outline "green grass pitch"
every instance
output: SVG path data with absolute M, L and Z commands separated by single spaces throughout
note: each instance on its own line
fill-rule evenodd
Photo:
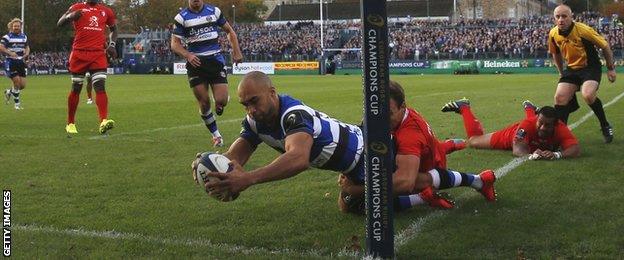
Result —
M 349 250 L 365 245 L 365 217 L 341 214 L 336 206 L 337 173 L 311 169 L 291 179 L 250 187 L 235 202 L 221 203 L 211 198 L 191 179 L 190 164 L 196 152 L 225 150 L 212 148 L 210 134 L 201 123 L 195 102 L 184 76 L 162 76 L 114 75 L 107 80 L 111 117 L 117 124 L 107 137 L 97 135 L 97 114 L 95 105 L 85 105 L 86 95 L 82 93 L 77 118 L 78 135 L 68 139 L 64 131 L 70 76 L 31 76 L 22 95 L 23 111 L 14 111 L 12 105 L 0 106 L 0 187 L 12 190 L 13 256 L 18 259 L 49 258 L 295 258 L 355 257 Z M 616 132 L 614 143 L 603 144 L 595 115 L 574 129 L 582 147 L 582 157 L 574 160 L 525 162 L 496 183 L 499 201 L 489 204 L 475 191 L 465 188 L 450 190 L 457 202 L 457 209 L 442 211 L 421 207 L 395 215 L 395 229 L 401 240 L 396 256 L 402 259 L 476 258 L 509 259 L 518 257 L 537 258 L 618 258 L 624 256 L 624 129 L 624 99 L 606 107 L 606 113 Z M 408 104 L 422 113 L 440 138 L 464 137 L 462 121 L 458 115 L 439 112 L 440 107 L 449 100 L 466 97 L 471 99 L 474 111 L 488 132 L 495 130 L 524 117 L 521 102 L 527 98 L 540 105 L 552 104 L 556 75 L 491 75 L 469 76 L 431 75 L 427 76 L 393 76 L 406 90 Z M 273 76 L 277 90 L 303 100 L 306 104 L 345 122 L 357 123 L 362 115 L 361 77 L 356 76 Z M 449 168 L 477 173 L 486 168 L 498 169 L 513 159 L 511 152 L 474 150 L 469 149 L 449 155 Z M 237 137 L 244 112 L 237 99 L 236 90 L 240 77 L 230 76 L 231 102 L 218 122 L 227 144 Z M 604 77 L 599 95 L 605 104 L 624 92 L 621 81 L 611 85 Z M 278 154 L 262 145 L 245 168 L 250 169 L 269 163 Z M 591 110 L 585 104 L 569 118 L 572 124 Z M 0 84 L 8 87 L 9 81 L 5 78 Z

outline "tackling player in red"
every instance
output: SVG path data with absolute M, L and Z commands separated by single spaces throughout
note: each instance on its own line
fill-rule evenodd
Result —
M 61 16 L 57 23 L 58 26 L 62 26 L 71 21 L 75 31 L 75 35 L 69 61 L 69 69 L 72 74 L 72 88 L 68 97 L 68 114 L 66 130 L 67 134 L 76 134 L 75 116 L 84 79 L 86 73 L 90 72 L 92 83 L 96 93 L 96 98 L 95 102 L 97 106 L 100 122 L 99 131 L 102 135 L 114 127 L 114 121 L 108 118 L 108 98 L 105 90 L 106 72 L 108 66 L 107 55 L 116 58 L 115 42 L 117 38 L 116 23 L 116 18 L 114 12 L 108 7 L 100 3 L 99 0 L 86 0 L 85 2 L 77 3 L 71 6 L 67 12 Z M 106 26 L 110 30 L 110 34 L 108 38 L 108 44 L 106 38 Z
M 528 101 L 524 101 L 523 104 L 527 117 L 523 120 L 512 124 L 503 129 L 490 133 L 485 134 L 481 124 L 471 111 L 470 106 L 470 101 L 466 98 L 450 102 L 443 106 L 442 112 L 449 112 L 453 111 L 462 115 L 466 132 L 468 137 L 467 146 L 479 149 L 488 149 L 511 150 L 515 156 L 521 156 L 530 155 L 529 159 L 535 160 L 540 159 L 547 159 L 552 160 L 565 158 L 578 157 L 580 154 L 580 149 L 576 138 L 562 121 L 558 120 L 556 112 L 553 107 L 547 106 L 537 110 L 535 105 Z
M 462 186 L 470 187 L 481 193 L 487 201 L 495 202 L 496 196 L 494 185 L 496 177 L 492 170 L 485 170 L 479 175 L 451 170 L 447 168 L 446 159 L 446 154 L 464 147 L 454 147 L 451 141 L 439 142 L 432 129 L 423 117 L 415 110 L 406 106 L 404 90 L 399 83 L 391 80 L 389 88 L 389 108 L 390 126 L 395 148 L 395 171 L 392 177 L 393 193 L 398 196 L 394 201 L 396 210 L 403 210 L 418 205 L 427 204 L 433 207 L 444 208 L 452 208 L 453 204 L 444 198 L 440 198 L 434 190 L 439 190 Z M 359 185 L 342 174 L 338 180 L 342 191 L 338 202 L 342 212 L 363 212 L 364 185 Z

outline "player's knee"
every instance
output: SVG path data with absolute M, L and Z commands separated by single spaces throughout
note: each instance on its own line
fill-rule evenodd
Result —
M 223 107 L 227 106 L 227 100 L 224 101 L 220 100 L 215 100 L 215 103 L 216 107 Z
M 97 92 L 104 92 L 105 90 L 105 82 L 107 78 L 106 72 L 94 72 L 91 78 L 93 89 Z
M 571 98 L 567 95 L 560 93 L 556 93 L 554 97 L 556 106 L 557 105 L 564 105 L 568 103 L 570 99 Z
M 80 93 L 81 90 L 83 85 L 84 76 L 82 75 L 72 75 L 72 79 L 71 77 L 72 83 L 72 92 L 79 93 Z
M 217 105 L 219 105 L 224 107 L 227 106 L 228 103 L 230 98 L 229 95 L 225 94 L 227 95 L 223 95 L 215 99 L 216 106 Z
M 593 104 L 595 101 L 596 97 L 596 93 L 593 91 L 583 91 L 582 94 L 584 101 L 588 104 Z

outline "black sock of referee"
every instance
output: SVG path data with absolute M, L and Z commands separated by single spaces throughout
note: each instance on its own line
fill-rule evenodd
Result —
M 604 127 L 609 125 L 608 121 L 607 121 L 602 102 L 601 101 L 599 98 L 596 98 L 594 103 L 589 105 L 599 120 L 600 122 L 601 127 Z
M 564 122 L 566 125 L 568 120 L 569 114 L 568 106 L 566 105 L 556 105 L 554 106 L 556 111 L 557 117 L 558 118 L 563 122 Z

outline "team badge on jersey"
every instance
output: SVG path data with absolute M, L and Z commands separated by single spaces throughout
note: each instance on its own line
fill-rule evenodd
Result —
M 218 18 L 214 15 L 209 15 L 207 16 L 206 17 L 206 21 L 211 22 L 216 22 Z
M 90 20 L 89 26 L 92 27 L 98 27 L 99 25 L 97 16 L 92 16 L 91 15 Z

